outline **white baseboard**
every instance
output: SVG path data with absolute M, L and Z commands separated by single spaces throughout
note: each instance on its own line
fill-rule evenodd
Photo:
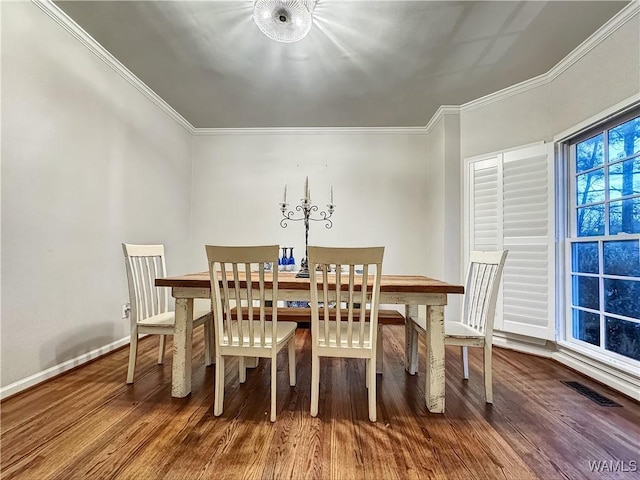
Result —
M 560 346 L 558 351 L 553 353 L 552 358 L 557 361 L 605 385 L 630 397 L 637 401 L 640 401 L 640 378 L 628 374 L 612 367 L 597 360 Z
M 494 331 L 492 345 L 499 347 L 552 359 L 633 399 L 640 402 L 640 376 L 635 376 L 613 366 L 554 342 L 536 339 L 504 332 Z
M 545 340 L 537 339 L 516 334 L 512 334 L 498 331 L 494 331 L 492 339 L 492 345 L 502 348 L 510 349 L 516 351 L 543 357 L 547 358 L 551 358 L 555 348 L 554 344 Z
M 103 346 L 40 372 L 1 388 L 0 389 L 0 400 L 18 393 L 30 387 L 47 380 L 108 353 L 121 347 L 128 344 L 131 337 L 127 336 L 110 344 Z

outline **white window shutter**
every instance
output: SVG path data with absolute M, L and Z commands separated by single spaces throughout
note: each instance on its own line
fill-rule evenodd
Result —
M 499 249 L 499 224 L 500 206 L 498 201 L 499 195 L 498 169 L 497 158 L 474 162 L 470 177 L 472 192 L 470 207 L 471 237 L 472 250 L 495 251 Z
M 555 313 L 554 228 L 553 145 L 543 144 L 504 153 L 503 158 L 503 248 L 509 251 L 503 274 L 503 330 L 509 332 L 550 340 L 555 340 Z
M 466 250 L 510 250 L 504 268 L 501 292 L 496 310 L 495 329 L 542 339 L 555 339 L 554 205 L 553 170 L 553 144 L 538 144 L 517 149 L 488 158 L 469 162 L 468 200 L 467 204 L 469 236 Z
M 502 206 L 500 200 L 502 196 L 501 167 L 501 155 L 471 163 L 469 171 L 469 193 L 468 197 L 469 219 L 469 246 L 465 260 L 468 262 L 468 250 L 483 251 L 494 251 L 501 250 L 502 238 Z M 494 328 L 502 330 L 502 307 L 501 292 L 496 307 Z

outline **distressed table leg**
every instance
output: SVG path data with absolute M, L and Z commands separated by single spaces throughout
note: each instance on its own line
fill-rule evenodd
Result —
M 175 322 L 173 342 L 172 390 L 172 396 L 180 398 L 187 396 L 191 391 L 191 377 L 192 345 L 193 323 L 193 299 L 181 298 L 177 298 L 175 308 Z
M 444 413 L 445 409 L 445 358 L 444 335 L 444 306 L 440 305 L 436 306 L 428 306 L 427 325 L 427 370 L 425 392 L 426 406 L 431 413 Z
M 414 375 L 417 370 L 417 341 L 411 341 L 414 337 L 414 330 L 411 324 L 410 318 L 418 316 L 418 305 L 405 305 L 405 370 L 411 374 Z

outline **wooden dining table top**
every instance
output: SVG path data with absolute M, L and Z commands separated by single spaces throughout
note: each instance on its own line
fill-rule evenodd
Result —
M 450 284 L 443 281 L 424 276 L 414 275 L 382 275 L 381 282 L 381 292 L 425 293 L 446 294 L 464 294 L 464 289 L 463 285 Z M 156 287 L 184 288 L 210 288 L 210 279 L 209 272 L 198 272 L 177 276 L 157 278 L 155 282 Z M 296 278 L 296 272 L 278 272 L 278 288 L 289 290 L 309 290 L 310 278 Z M 265 272 L 266 287 L 270 287 L 272 283 L 272 272 Z M 253 272 L 252 281 L 258 281 L 258 272 Z M 335 277 L 335 273 L 328 278 Z

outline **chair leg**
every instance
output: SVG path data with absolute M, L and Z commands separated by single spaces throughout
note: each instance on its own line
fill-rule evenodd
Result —
M 383 373 L 383 335 L 382 326 L 378 324 L 377 340 L 376 348 L 377 352 L 376 355 L 376 371 L 379 375 Z
M 484 349 L 484 371 L 485 393 L 486 403 L 493 404 L 492 381 L 492 346 L 485 344 Z
M 134 382 L 134 375 L 136 363 L 137 353 L 137 346 L 138 340 L 137 329 L 131 333 L 130 342 L 129 362 L 128 366 L 127 379 L 127 383 L 130 384 Z
M 290 386 L 296 386 L 296 369 L 295 346 L 295 335 L 288 341 L 288 354 L 289 366 Z
M 240 358 L 239 356 L 239 383 L 245 383 L 246 379 L 246 372 L 245 357 L 241 356 Z
M 319 357 L 312 350 L 312 367 L 311 390 L 311 416 L 316 417 L 318 413 L 319 393 Z
M 409 346 L 410 350 L 409 355 L 409 372 L 411 375 L 415 375 L 417 371 L 418 367 L 418 332 L 415 327 L 412 326 L 410 329 L 410 342 Z
M 224 371 L 224 357 L 220 355 L 216 355 L 216 369 L 215 373 L 214 394 L 214 416 L 220 416 L 223 411 L 225 372 Z
M 158 360 L 158 364 L 162 364 L 163 362 L 164 357 L 165 353 L 165 335 L 159 335 L 159 347 Z
M 215 327 L 213 323 L 213 319 L 211 322 L 209 326 L 209 337 L 210 353 L 212 364 L 215 363 L 216 355 L 216 344 Z
M 366 359 L 365 362 L 365 385 L 368 390 L 369 388 L 369 381 L 371 364 L 370 359 Z
M 204 332 L 205 354 L 205 365 L 208 366 L 212 365 L 214 360 L 214 356 L 212 354 L 212 350 L 211 333 L 212 327 L 210 322 L 206 321 L 204 324 Z
M 371 422 L 376 422 L 376 372 L 374 367 L 375 363 L 375 357 L 371 359 L 367 359 L 368 369 L 368 378 L 367 376 L 368 384 L 368 396 L 369 418 Z
M 463 373 L 463 378 L 467 380 L 469 379 L 468 355 L 468 347 L 466 346 L 461 346 L 461 357 Z
M 277 376 L 277 359 L 275 356 L 271 358 L 271 413 L 270 418 L 271 422 L 275 422 L 276 418 L 276 398 Z

